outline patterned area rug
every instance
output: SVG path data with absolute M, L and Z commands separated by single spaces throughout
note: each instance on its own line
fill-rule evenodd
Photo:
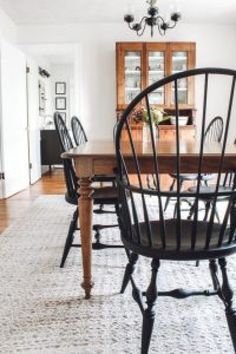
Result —
M 86 354 L 140 354 L 141 315 L 137 305 L 132 299 L 130 285 L 123 296 L 119 294 L 126 259 L 123 249 L 111 250 L 93 251 L 93 269 L 95 285 L 92 299 L 88 301 L 83 299 L 83 292 L 80 286 L 81 278 L 81 258 L 79 249 L 72 249 L 64 269 L 60 269 L 59 265 L 68 226 L 74 208 L 67 204 L 62 196 L 44 196 L 37 199 L 22 220 L 8 228 L 0 238 L 0 353 Z M 160 297 L 157 306 L 157 316 L 149 354 L 214 354 L 234 354 L 225 318 L 223 304 L 215 297 L 194 297 L 183 300 Z M 159 289 L 166 290 L 178 287 L 199 288 L 208 288 L 211 284 L 207 262 L 201 262 L 199 269 L 191 262 L 174 263 L 170 262 L 162 262 L 159 274 Z M 150 280 L 149 262 L 141 260 L 135 277 L 146 284 Z M 235 259 L 228 261 L 232 285 L 236 286 Z M 104 239 L 114 238 L 119 241 L 119 231 L 109 230 L 103 231 Z M 106 223 L 114 221 L 114 215 L 106 215 L 102 217 Z

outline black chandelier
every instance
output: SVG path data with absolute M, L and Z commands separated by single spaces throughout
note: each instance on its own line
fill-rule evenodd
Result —
M 134 16 L 131 14 L 126 14 L 124 17 L 124 21 L 127 22 L 130 29 L 136 31 L 136 32 L 138 36 L 142 36 L 144 32 L 147 25 L 151 27 L 151 36 L 153 36 L 154 32 L 154 28 L 156 25 L 160 34 L 160 35 L 164 36 L 167 29 L 173 29 L 181 18 L 181 14 L 177 11 L 172 13 L 170 16 L 170 21 L 165 21 L 163 17 L 159 14 L 159 9 L 154 4 L 158 1 L 156 0 L 149 0 L 145 1 L 149 4 L 149 7 L 147 11 L 147 15 L 142 17 L 142 19 L 138 22 L 134 22 Z

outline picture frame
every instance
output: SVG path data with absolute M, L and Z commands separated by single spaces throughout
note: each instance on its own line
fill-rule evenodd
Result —
M 66 97 L 56 97 L 55 100 L 55 109 L 58 110 L 66 110 Z
M 65 95 L 66 93 L 66 82 L 55 82 L 55 94 L 60 95 Z
M 39 85 L 38 83 L 39 91 L 39 114 L 40 116 L 44 116 L 46 107 L 46 93 L 44 83 L 43 81 L 39 80 Z

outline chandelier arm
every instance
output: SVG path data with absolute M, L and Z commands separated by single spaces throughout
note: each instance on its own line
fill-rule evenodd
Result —
M 145 22 L 142 30 L 142 31 L 138 33 L 138 30 L 137 32 L 138 36 L 142 36 L 145 30 L 146 26 L 146 21 Z M 140 26 L 142 26 L 142 25 L 145 19 L 146 20 L 147 18 L 147 16 L 144 16 L 139 23 Z
M 173 21 L 173 25 L 169 25 L 168 23 L 168 29 L 172 29 L 176 27 L 177 21 Z
M 133 29 L 130 23 L 128 23 L 129 30 L 130 28 L 132 30 Z
M 161 36 L 164 36 L 165 35 L 165 31 L 161 29 L 159 24 L 156 26 L 158 27 L 158 31 Z
M 162 22 L 162 25 L 166 23 L 165 22 L 163 18 L 159 15 L 158 17 L 157 15 L 157 23 L 158 31 L 161 36 L 164 36 L 165 34 L 165 30 L 161 29 L 161 26 L 159 20 L 158 22 L 159 18 Z
M 161 20 L 163 24 L 164 22 L 165 24 L 164 18 L 160 15 L 156 16 L 157 21 L 158 20 Z
M 142 26 L 144 21 L 145 21 L 144 28 L 146 27 L 146 22 L 147 16 L 142 16 L 144 17 L 140 20 L 139 25 Z
M 138 36 L 142 36 L 145 30 L 147 23 L 146 25 L 146 21 L 142 30 L 142 32 L 136 34 L 138 34 Z

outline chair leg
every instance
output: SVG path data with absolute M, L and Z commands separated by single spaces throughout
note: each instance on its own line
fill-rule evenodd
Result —
M 223 302 L 225 306 L 225 312 L 228 325 L 235 352 L 236 352 L 236 310 L 233 306 L 233 296 L 234 294 L 232 289 L 230 286 L 227 273 L 227 263 L 225 258 L 221 258 L 220 260 L 219 258 L 219 264 L 221 269 L 222 275 L 222 285 L 219 289 L 218 293 L 220 298 Z
M 93 227 L 94 232 L 95 230 L 95 234 L 94 236 L 96 241 L 97 242 L 93 243 L 93 249 L 98 250 L 106 248 L 113 248 L 120 247 L 122 246 L 111 246 L 102 244 L 100 238 L 101 240 L 101 230 L 107 228 L 111 228 L 119 226 L 120 225 L 106 225 L 94 224 Z M 119 205 L 117 204 L 115 204 L 115 212 L 108 211 L 104 211 L 103 208 L 104 204 L 100 204 L 100 206 L 98 210 L 96 210 L 98 214 L 107 213 L 116 213 L 117 217 L 118 215 L 119 209 Z M 123 248 L 123 246 L 121 247 Z
M 125 249 L 127 256 L 129 260 L 129 262 L 127 263 L 124 275 L 120 292 L 122 294 L 124 293 L 127 286 L 130 280 L 131 275 L 133 274 L 135 270 L 135 266 L 138 259 L 138 255 L 134 253 L 129 254 L 129 251 L 126 249 Z
M 177 201 L 176 201 L 174 210 L 173 217 L 176 218 L 177 216 Z M 181 192 L 183 185 L 184 181 L 182 180 L 180 180 L 179 189 Z M 181 201 L 180 199 L 180 203 L 181 205 Z
M 217 264 L 215 259 L 211 259 L 209 263 L 209 266 L 212 280 L 213 284 L 213 287 L 215 291 L 219 290 L 220 286 L 219 281 L 217 276 L 218 268 Z
M 94 235 L 96 242 L 97 247 L 99 248 L 100 242 L 100 238 L 101 236 L 99 227 L 97 227 L 93 226 L 93 227 L 95 231 L 95 235 Z
M 211 206 L 211 202 L 210 201 L 206 201 L 208 202 L 205 202 L 205 213 L 203 221 L 207 221 L 207 220 Z M 216 206 L 215 211 L 215 212 L 218 223 L 220 223 L 220 219 L 219 214 Z
M 191 220 L 192 217 L 195 209 L 195 204 L 194 202 L 190 209 L 189 214 L 187 218 L 189 220 Z
M 78 212 L 78 208 L 76 208 L 75 212 L 74 212 L 72 220 L 70 224 L 66 240 L 65 244 L 61 261 L 60 266 L 60 268 L 63 268 L 69 252 L 74 238 L 74 233 L 77 228 Z
M 205 213 L 203 221 L 207 221 L 208 216 L 210 209 L 211 205 L 210 201 L 207 201 L 205 204 Z
M 233 344 L 235 352 L 236 352 L 236 311 L 234 308 L 234 310 L 226 312 L 226 316 L 228 324 L 229 329 L 230 331 L 231 337 Z
M 167 208 L 170 200 L 170 197 L 167 197 L 165 203 L 164 207 L 164 211 L 166 211 Z M 174 178 L 173 181 L 170 187 L 170 191 L 173 191 L 175 183 L 176 180 Z
M 221 299 L 225 306 L 225 312 L 232 341 L 233 343 L 235 353 L 236 351 L 236 310 L 233 306 L 233 296 L 234 294 L 232 289 L 230 286 L 227 273 L 227 263 L 225 258 L 221 258 L 220 260 L 219 258 L 219 264 L 221 269 L 222 275 L 222 286 L 220 286 L 220 283 L 217 275 L 218 269 L 217 264 L 215 260 L 211 260 L 210 263 L 210 269 L 214 288 L 218 293 L 219 298 Z
M 155 306 L 158 295 L 157 286 L 156 284 L 157 274 L 160 264 L 159 260 L 157 260 L 153 259 L 151 264 L 152 270 L 151 282 L 150 283 L 148 288 L 146 292 L 146 298 L 147 308 L 144 310 L 143 315 L 142 339 L 142 343 L 141 354 L 147 354 L 149 350 L 150 342 L 154 323 L 155 317 Z

